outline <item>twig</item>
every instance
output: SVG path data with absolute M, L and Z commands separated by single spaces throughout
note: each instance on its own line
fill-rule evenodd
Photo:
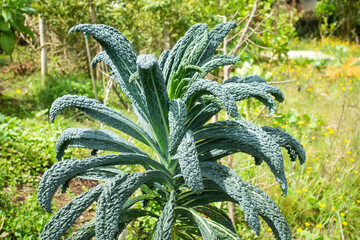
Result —
M 239 34 L 243 32 L 241 31 L 238 32 L 233 36 L 228 39 L 228 41 L 231 41 L 239 35 L 241 35 Z
M 240 48 L 243 43 L 245 37 L 249 27 L 252 21 L 254 16 L 257 9 L 258 4 L 258 0 L 255 0 L 253 8 L 248 20 L 237 44 L 234 50 L 232 51 L 234 56 L 237 55 L 238 52 Z
M 257 165 L 254 164 L 252 165 L 250 165 L 250 166 L 238 169 L 233 169 L 236 171 L 241 171 L 245 170 L 249 168 L 255 167 Z
M 345 240 L 343 233 L 343 230 L 341 224 L 342 224 L 341 221 L 340 215 L 338 211 L 334 211 L 336 212 L 338 216 L 340 229 L 341 235 L 343 240 Z
M 246 42 L 246 45 L 242 50 L 239 55 L 239 56 L 242 55 L 243 52 L 247 50 L 249 44 L 250 43 Z M 233 66 L 233 65 L 232 64 L 232 66 Z
M 274 183 L 269 185 L 263 188 L 260 188 L 263 190 L 277 184 L 277 182 Z M 292 173 L 285 177 L 287 178 L 295 174 L 294 173 L 293 171 Z
M 232 22 L 238 13 L 239 11 L 239 9 L 237 9 L 235 13 L 233 15 L 230 20 L 230 22 Z
M 294 79 L 292 80 L 278 81 L 272 82 L 268 82 L 268 84 L 283 84 L 293 82 L 298 80 Z
M 272 14 L 272 12 L 262 20 L 253 30 L 241 43 L 240 41 L 237 43 L 240 43 L 236 46 L 238 46 L 238 49 L 235 48 L 230 54 L 234 55 L 235 56 L 237 52 L 240 48 L 243 43 L 248 40 L 259 27 L 263 24 L 265 20 L 269 18 Z
M 264 110 L 265 108 L 265 106 L 263 106 L 259 113 L 250 121 L 251 123 L 255 121 L 260 115 Z
M 246 40 L 248 41 L 254 45 L 260 48 L 265 49 L 270 49 L 270 48 L 262 46 L 259 45 L 255 43 L 249 39 Z
M 266 58 L 268 58 L 272 59 L 273 58 L 262 54 L 256 53 L 247 49 L 245 51 L 249 52 L 256 55 Z
M 253 181 L 259 178 L 260 178 L 266 174 L 267 173 L 263 173 L 262 175 L 255 177 L 251 179 L 247 180 L 248 182 Z

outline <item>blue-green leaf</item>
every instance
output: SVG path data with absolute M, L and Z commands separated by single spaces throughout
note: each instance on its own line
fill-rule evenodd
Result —
M 203 217 L 197 212 L 194 209 L 190 208 L 185 208 L 181 207 L 181 209 L 189 211 L 197 224 L 201 234 L 203 240 L 240 240 L 242 239 L 233 232 L 224 226 L 216 222 L 209 219 Z
M 197 36 L 195 36 L 193 40 L 189 45 L 185 51 L 180 64 L 187 65 L 192 65 L 196 64 L 196 63 L 201 56 L 205 50 L 208 44 L 208 33 L 207 29 L 205 29 L 201 32 L 199 32 Z
M 173 227 L 174 218 L 175 202 L 176 194 L 174 190 L 172 190 L 170 194 L 168 202 L 166 203 L 164 207 L 161 215 L 156 225 L 156 230 L 154 240 L 171 240 Z
M 277 101 L 281 102 L 284 100 L 284 96 L 280 89 L 277 88 L 266 83 L 251 82 L 249 83 L 242 83 L 228 82 L 223 84 L 222 83 L 223 88 L 227 89 L 228 91 L 233 97 L 235 101 L 239 101 L 250 98 L 255 97 L 265 105 L 269 110 L 270 114 L 274 114 L 276 110 L 276 104 L 273 98 L 269 94 L 273 95 Z
M 233 171 L 229 168 L 217 163 L 209 162 L 202 162 L 200 164 L 203 176 L 211 180 L 218 185 L 221 189 L 238 203 L 241 207 L 245 215 L 245 220 L 258 236 L 260 233 L 260 222 L 258 217 L 258 213 L 253 203 L 250 195 L 247 190 L 245 182 Z
M 258 188 L 247 182 L 246 183 L 248 191 L 251 195 L 252 200 L 259 214 L 267 223 L 272 230 L 276 238 L 280 240 L 291 240 L 291 234 L 287 223 L 285 217 L 281 213 L 279 207 L 275 203 L 265 192 Z
M 177 154 L 173 157 L 179 160 L 180 169 L 183 176 L 186 184 L 190 189 L 196 193 L 200 194 L 204 188 L 202 180 L 201 170 L 199 165 L 199 161 L 197 155 L 193 134 L 191 130 L 188 130 L 185 134 L 177 150 Z
M 111 58 L 114 65 L 118 71 L 125 86 L 127 85 L 129 78 L 132 73 L 136 72 L 136 62 L 137 54 L 131 44 L 124 35 L 122 35 L 119 31 L 112 27 L 100 24 L 96 25 L 86 24 L 81 24 L 74 27 L 69 30 L 69 34 L 73 32 L 85 32 L 86 34 L 91 35 L 99 42 L 106 52 L 109 57 Z M 121 90 L 125 93 L 126 89 Z
M 163 173 L 159 171 L 147 171 L 143 173 L 136 173 L 119 175 L 110 181 L 107 182 L 102 194 L 99 199 L 97 208 L 96 213 L 96 227 L 95 225 L 96 237 L 98 239 L 113 239 L 115 235 L 119 229 L 118 224 L 120 217 L 120 213 L 125 203 L 132 194 L 144 183 L 150 179 L 163 177 Z
M 194 207 L 194 208 L 196 211 L 207 216 L 208 217 L 212 220 L 224 226 L 233 232 L 236 233 L 236 231 L 233 225 L 231 220 L 228 215 L 228 214 L 214 206 L 210 205 L 201 205 L 199 206 Z
M 101 167 L 95 167 L 85 171 L 77 175 L 76 174 L 76 178 L 89 180 L 102 181 L 107 181 L 113 178 L 117 175 L 125 173 L 123 171 L 116 167 L 108 166 L 103 166 Z
M 170 175 L 168 171 L 159 163 L 149 157 L 150 156 L 134 153 L 120 153 L 118 154 L 108 155 L 96 157 L 92 157 L 84 159 L 73 159 L 60 162 L 56 162 L 51 168 L 45 172 L 39 185 L 37 194 L 39 203 L 46 211 L 51 212 L 51 200 L 58 187 L 66 182 L 66 181 L 87 170 L 95 167 L 116 165 L 133 164 L 151 165 L 155 168 L 161 169 L 161 171 Z
M 192 116 L 191 117 L 187 123 L 186 128 L 191 130 L 194 131 L 199 128 L 201 127 L 209 121 L 214 115 L 218 113 L 221 109 L 216 103 L 210 103 L 209 105 L 203 106 L 199 104 L 199 108 L 197 110 L 195 107 L 194 112 L 196 113 Z M 190 114 L 191 113 L 187 114 L 190 115 Z
M 54 215 L 50 221 L 46 223 L 39 238 L 41 240 L 47 240 L 51 239 L 55 240 L 60 239 L 80 215 L 98 198 L 103 190 L 104 183 L 93 188 L 88 191 L 81 194 L 74 199 L 69 203 L 62 208 Z
M 169 83 L 174 73 L 177 71 L 180 64 L 183 56 L 190 43 L 193 41 L 196 36 L 202 33 L 207 29 L 207 25 L 205 24 L 198 24 L 200 23 L 193 25 L 186 33 L 183 37 L 178 40 L 178 41 L 171 50 L 167 58 L 163 71 L 166 85 L 169 86 Z
M 156 138 L 164 153 L 168 152 L 168 117 L 169 101 L 164 81 L 162 72 L 159 67 L 158 63 L 154 55 L 139 55 L 137 62 L 137 67 L 140 79 L 143 86 L 150 118 L 151 123 L 150 125 L 153 129 Z
M 101 130 L 97 130 L 78 128 L 68 128 L 61 134 L 56 143 L 55 150 L 56 157 L 58 161 L 61 161 L 65 150 L 70 147 L 76 147 L 92 149 L 96 147 L 97 150 L 107 150 L 117 152 L 133 152 L 142 154 L 146 154 L 143 151 L 130 142 L 120 137 L 120 136 L 113 132 L 105 129 Z
M 226 23 L 221 23 L 215 26 L 209 33 L 209 42 L 205 52 L 199 60 L 199 62 L 213 55 L 219 45 L 231 30 L 233 29 L 238 25 L 234 22 L 224 22 Z
M 159 66 L 162 71 L 164 70 L 164 68 L 165 64 L 170 52 L 170 50 L 166 49 L 168 50 L 164 50 L 161 54 L 159 58 Z
M 114 64 L 112 59 L 109 58 L 108 54 L 104 51 L 97 54 L 92 61 L 93 68 L 98 62 L 102 61 L 109 66 L 112 75 L 120 88 L 124 93 L 130 100 L 132 104 L 133 109 L 140 122 L 144 128 L 144 129 L 148 127 L 148 123 L 149 113 L 146 105 L 145 98 L 142 93 L 142 87 L 138 81 L 131 81 L 135 76 L 138 77 L 138 73 L 136 72 L 132 73 L 129 78 L 128 81 L 124 82 L 119 72 Z
M 204 71 L 204 73 L 199 73 L 194 75 L 193 78 L 194 79 L 204 78 L 206 75 L 208 73 L 221 66 L 230 65 L 232 65 L 239 61 L 240 57 L 236 57 L 228 55 L 215 55 L 207 58 L 200 62 L 199 65 Z
M 200 79 L 191 84 L 191 85 L 184 96 L 184 100 L 185 102 L 192 101 L 198 97 L 204 94 L 209 94 L 209 93 L 219 99 L 227 112 L 234 118 L 238 118 L 240 116 L 238 112 L 237 106 L 235 101 L 226 89 L 222 88 L 222 86 L 216 82 L 208 80 Z
M 156 149 L 158 149 L 157 144 L 153 140 L 140 126 L 136 124 L 126 117 L 99 102 L 99 101 L 82 96 L 70 95 L 66 95 L 56 99 L 53 103 L 50 109 L 50 119 L 53 123 L 56 115 L 65 108 L 71 107 L 75 107 L 81 110 L 87 114 L 91 117 L 107 125 L 117 129 L 131 136 L 148 145 L 152 146 Z
M 306 156 L 304 148 L 302 144 L 296 139 L 288 133 L 278 128 L 273 128 L 266 126 L 262 127 L 262 129 L 270 135 L 281 147 L 285 147 L 287 149 L 289 156 L 290 154 L 291 161 L 296 161 L 297 157 L 299 158 L 300 164 L 303 164 L 306 160 Z
M 184 102 L 180 99 L 175 99 L 177 100 L 171 100 L 170 102 L 169 115 L 168 113 L 169 121 L 169 127 L 170 131 L 169 142 L 169 153 L 172 154 L 176 151 L 183 137 L 184 131 L 185 126 L 187 118 L 187 108 Z
M 194 132 L 194 137 L 195 141 L 204 140 L 208 139 L 209 141 L 203 141 L 197 144 L 198 151 L 200 160 L 205 160 L 209 157 L 218 157 L 216 152 L 220 150 L 234 150 L 228 154 L 235 152 L 244 152 L 253 156 L 257 159 L 264 160 L 268 165 L 275 176 L 276 180 L 280 183 L 284 195 L 286 195 L 287 189 L 287 181 L 285 176 L 283 159 L 280 147 L 268 134 L 259 127 L 251 123 L 244 121 L 221 121 L 216 123 L 208 124 Z M 228 140 L 229 138 L 231 142 L 227 141 L 228 145 L 222 144 L 221 140 Z M 220 143 L 220 147 L 216 146 Z M 215 141 L 217 139 L 220 141 Z

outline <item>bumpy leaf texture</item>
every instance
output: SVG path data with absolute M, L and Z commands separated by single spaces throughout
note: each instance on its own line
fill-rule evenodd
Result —
M 187 108 L 184 102 L 180 99 L 175 99 L 177 100 L 171 100 L 170 103 L 169 116 L 168 114 L 169 120 L 169 127 L 170 131 L 169 142 L 169 150 L 170 154 L 174 154 L 174 153 L 177 149 L 183 137 L 183 133 L 184 131 L 187 118 Z
M 105 184 L 104 190 L 99 199 L 97 208 L 96 213 L 96 227 L 95 225 L 96 237 L 98 239 L 113 239 L 115 235 L 119 230 L 118 226 L 118 222 L 120 217 L 120 212 L 123 206 L 130 196 L 144 183 L 149 180 L 153 178 L 159 178 L 163 177 L 163 173 L 159 171 L 147 171 L 143 173 L 135 173 L 131 174 L 127 173 L 117 176 L 113 179 Z
M 248 192 L 245 182 L 233 171 L 229 168 L 217 163 L 203 162 L 200 164 L 203 176 L 211 180 L 217 184 L 222 190 L 232 198 L 240 205 L 242 209 L 245 214 L 245 221 L 247 222 L 258 236 L 260 232 L 260 222 L 258 216 L 257 210 L 255 207 L 251 197 Z
M 178 154 L 173 157 L 179 160 L 180 169 L 185 181 L 186 185 L 194 192 L 200 194 L 204 188 L 202 181 L 201 169 L 200 168 L 194 141 L 193 134 L 189 129 L 185 134 L 178 148 L 177 153 Z
M 220 158 L 235 152 L 244 152 L 253 156 L 257 159 L 263 159 L 269 166 L 282 188 L 284 195 L 286 195 L 287 189 L 287 182 L 284 170 L 284 166 L 283 159 L 280 147 L 268 134 L 259 127 L 246 121 L 233 121 L 229 120 L 227 121 L 222 121 L 206 125 L 203 127 L 198 129 L 194 134 L 195 141 L 203 140 L 197 146 L 200 161 L 216 160 Z M 228 150 L 225 154 L 223 150 Z M 218 142 L 214 140 L 218 138 Z M 223 140 L 225 140 L 225 145 Z
M 136 61 L 140 80 L 143 86 L 145 96 L 150 117 L 150 126 L 152 127 L 156 137 L 164 153 L 168 153 L 168 128 L 167 130 L 168 122 L 168 117 L 169 101 L 163 76 L 162 72 L 159 67 L 158 63 L 154 55 L 139 55 L 137 62 Z
M 107 150 L 117 152 L 134 152 L 142 154 L 146 154 L 143 151 L 130 142 L 124 139 L 115 133 L 111 131 L 105 129 L 101 130 L 97 130 L 77 128 L 68 128 L 61 134 L 56 143 L 55 150 L 56 157 L 58 161 L 61 161 L 65 150 L 70 147 L 76 147 L 92 149 L 96 146 L 96 150 Z
M 226 89 L 222 88 L 219 84 L 213 81 L 209 80 L 206 80 L 200 79 L 196 81 L 189 87 L 189 88 L 183 98 L 185 102 L 190 102 L 200 96 L 206 94 L 210 94 L 214 96 L 220 100 L 225 109 L 231 117 L 236 118 L 240 116 L 238 112 L 237 106 L 235 101 Z
M 99 197 L 103 190 L 104 183 L 93 188 L 88 191 L 83 193 L 74 199 L 69 203 L 62 208 L 54 215 L 50 221 L 46 223 L 39 238 L 41 240 L 47 240 L 51 239 L 55 240 L 60 239 L 80 215 Z
M 156 225 L 156 230 L 154 239 L 157 240 L 171 240 L 173 227 L 174 217 L 175 207 L 175 203 L 176 193 L 173 189 L 170 194 L 168 202 L 166 203 L 164 207 L 161 215 Z
M 164 169 L 162 165 L 156 161 L 151 159 L 149 156 L 141 154 L 133 153 L 120 153 L 118 154 L 108 155 L 83 159 L 73 159 L 55 163 L 52 168 L 46 171 L 43 176 L 39 186 L 37 194 L 39 203 L 46 211 L 51 212 L 51 200 L 58 187 L 63 184 L 68 180 L 85 171 L 92 168 L 102 166 L 120 165 L 129 164 L 137 164 L 152 165 L 157 167 L 163 170 Z

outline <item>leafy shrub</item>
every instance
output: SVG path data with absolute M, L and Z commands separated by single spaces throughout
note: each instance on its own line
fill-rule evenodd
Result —
M 0 187 L 0 195 L 1 199 L 0 210 L 0 219 L 4 222 L 0 237 L 3 239 L 16 239 L 33 240 L 37 239 L 38 234 L 41 230 L 46 222 L 51 219 L 51 214 L 47 213 L 43 213 L 41 208 L 37 202 L 36 193 L 33 193 L 26 197 L 23 202 L 15 200 L 18 196 L 16 194 L 3 192 Z
M 32 31 L 28 27 L 24 26 L 24 13 L 29 14 L 34 14 L 35 10 L 29 6 L 30 2 L 25 0 L 23 1 L 4 0 L 1 4 L 0 9 L 0 49 L 10 56 L 13 52 L 15 47 L 16 41 L 16 32 L 21 32 L 27 34 L 32 37 L 34 37 Z
M 123 231 L 128 223 L 143 216 L 151 216 L 157 219 L 155 230 L 145 234 L 151 239 L 171 239 L 173 234 L 184 239 L 194 239 L 196 235 L 206 239 L 240 239 L 226 213 L 210 204 L 219 201 L 232 201 L 240 205 L 245 215 L 245 220 L 256 234 L 260 233 L 260 216 L 266 221 L 277 239 L 291 239 L 289 227 L 273 200 L 260 189 L 243 180 L 232 170 L 218 163 L 218 159 L 236 152 L 243 152 L 253 156 L 257 165 L 266 161 L 286 196 L 287 188 L 283 159 L 280 147 L 286 147 L 293 162 L 299 157 L 300 163 L 305 162 L 305 153 L 301 144 L 289 134 L 277 128 L 261 127 L 242 120 L 235 102 L 255 96 L 267 107 L 272 115 L 276 109 L 275 99 L 282 103 L 284 96 L 279 89 L 269 85 L 260 76 L 233 77 L 221 84 L 203 78 L 215 68 L 235 63 L 240 58 L 231 56 L 213 55 L 217 47 L 230 30 L 236 27 L 236 23 L 221 23 L 209 32 L 206 24 L 197 24 L 191 27 L 172 49 L 163 51 L 158 61 L 153 55 L 138 55 L 125 37 L 114 28 L 103 25 L 77 25 L 70 32 L 85 32 L 95 38 L 105 49 L 94 58 L 93 63 L 104 61 L 109 67 L 123 93 L 129 98 L 140 125 L 97 101 L 83 96 L 66 95 L 53 102 L 49 117 L 53 121 L 58 112 L 69 107 L 76 107 L 98 121 L 125 133 L 152 148 L 156 155 L 154 159 L 137 146 L 109 130 L 95 130 L 80 128 L 70 128 L 64 131 L 56 143 L 55 152 L 58 161 L 43 176 L 38 189 L 38 201 L 46 211 L 51 212 L 51 199 L 59 187 L 65 190 L 69 181 L 74 177 L 102 182 L 78 196 L 56 213 L 43 229 L 40 239 L 59 239 L 82 213 L 97 199 L 96 217 L 73 233 L 70 239 L 113 239 Z M 63 160 L 64 151 L 70 147 L 91 148 L 92 158 Z M 162 210 L 160 216 L 153 212 L 133 207 L 137 202 L 157 204 Z M 235 119 L 208 124 L 208 120 L 222 109 Z M 120 170 L 116 165 L 141 165 L 146 170 L 142 172 L 130 173 Z M 118 154 L 101 155 L 98 150 L 118 152 Z M 142 194 L 132 197 L 139 187 Z
M 94 97 L 92 88 L 91 81 L 86 74 L 78 74 L 71 76 L 62 75 L 55 72 L 55 73 L 48 78 L 46 82 L 45 88 L 40 90 L 38 94 L 39 100 L 46 108 L 50 108 L 52 102 L 57 98 L 66 94 L 75 94 L 82 95 L 90 97 Z

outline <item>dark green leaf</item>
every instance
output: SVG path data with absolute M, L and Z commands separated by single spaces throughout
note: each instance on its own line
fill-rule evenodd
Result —
M 200 79 L 191 84 L 184 97 L 184 101 L 188 103 L 188 100 L 190 103 L 202 95 L 207 94 L 211 94 L 220 100 L 223 105 L 225 109 L 229 114 L 231 116 L 234 118 L 237 118 L 241 115 L 239 115 L 236 103 L 232 97 L 228 92 L 226 89 L 222 88 L 222 86 L 216 82 L 208 80 L 206 80 Z
M 199 194 L 203 191 L 204 187 L 202 181 L 201 171 L 198 158 L 192 131 L 188 130 L 185 134 L 177 150 L 177 154 L 173 157 L 179 160 L 180 169 L 185 181 L 186 185 L 194 192 Z
M 81 194 L 66 205 L 62 208 L 54 215 L 50 221 L 46 223 L 39 238 L 41 240 L 47 240 L 51 239 L 56 240 L 61 238 L 69 228 L 82 213 L 99 197 L 103 190 L 104 183 L 93 188 L 88 191 Z
M 95 228 L 96 232 L 96 239 L 113 239 L 115 235 L 119 230 L 118 225 L 120 218 L 120 213 L 123 206 L 130 196 L 144 183 L 150 179 L 155 178 L 159 178 L 163 177 L 161 172 L 157 171 L 147 171 L 143 173 L 124 174 L 116 176 L 113 180 L 107 182 L 103 192 L 100 197 L 98 203 L 96 214 L 96 224 Z
M 306 160 L 306 156 L 304 148 L 302 144 L 296 139 L 288 133 L 278 128 L 273 128 L 266 126 L 262 127 L 262 129 L 270 135 L 281 147 L 285 147 L 287 149 L 289 156 L 290 154 L 291 161 L 296 161 L 297 157 L 299 158 L 300 164 L 303 164 Z
M 194 134 L 195 141 L 204 140 L 209 140 L 207 141 L 203 141 L 197 144 L 198 151 L 200 160 L 206 160 L 210 157 L 216 157 L 211 160 L 222 156 L 216 153 L 220 150 L 230 150 L 229 154 L 236 152 L 244 152 L 253 156 L 257 159 L 264 160 L 268 165 L 275 176 L 276 180 L 280 183 L 283 191 L 283 195 L 285 196 L 287 191 L 287 181 L 285 176 L 283 159 L 280 147 L 268 134 L 259 127 L 249 122 L 243 121 L 220 121 L 220 122 L 209 124 L 197 130 Z M 227 146 L 221 141 L 226 139 Z M 217 139 L 220 141 L 213 141 Z
M 157 223 L 156 227 L 155 240 L 171 240 L 172 234 L 174 217 L 175 203 L 176 194 L 174 190 L 172 190 L 170 194 L 168 202 L 166 203 L 164 207 L 161 215 Z
M 226 23 L 221 23 L 215 26 L 209 33 L 209 42 L 207 47 L 206 50 L 203 55 L 199 60 L 199 62 L 211 56 L 215 52 L 217 48 L 229 32 L 237 26 L 238 25 L 234 22 L 224 22 Z
M 174 154 L 178 147 L 183 137 L 184 131 L 185 126 L 187 118 L 187 109 L 185 104 L 181 99 L 177 99 L 175 100 L 171 100 L 170 102 L 169 115 L 168 113 L 169 121 L 169 127 L 170 131 L 169 142 L 169 152 L 170 154 Z
M 16 41 L 15 40 L 15 36 L 13 35 L 8 35 L 4 33 L 2 33 L 0 37 L 0 46 L 3 51 L 7 54 L 10 55 L 13 53 L 15 46 Z
M 162 72 L 160 69 L 156 59 L 153 55 L 139 55 L 137 62 L 137 66 L 140 79 L 142 84 L 144 88 L 144 92 L 150 117 L 151 121 L 150 127 L 151 126 L 156 138 L 164 153 L 168 153 L 168 138 L 169 134 L 168 129 L 168 119 L 169 101 L 164 81 Z
M 258 213 L 256 209 L 249 193 L 247 189 L 247 186 L 243 180 L 233 171 L 229 168 L 217 163 L 207 162 L 200 163 L 203 176 L 211 180 L 218 185 L 221 189 L 238 203 L 241 207 L 245 215 L 245 220 L 258 236 L 260 233 L 260 222 L 258 217 Z
M 84 159 L 73 159 L 60 162 L 56 162 L 51 169 L 47 170 L 44 174 L 40 183 L 37 194 L 39 203 L 46 211 L 51 212 L 51 200 L 58 187 L 66 182 L 66 181 L 87 170 L 95 167 L 117 165 L 134 164 L 151 165 L 162 170 L 164 172 L 169 174 L 167 170 L 159 163 L 145 155 L 134 153 L 120 153 L 118 154 L 108 155 L 96 157 L 92 157 Z
M 55 150 L 56 157 L 58 161 L 61 161 L 65 150 L 70 147 L 76 147 L 92 149 L 96 146 L 96 150 L 105 150 L 117 152 L 133 152 L 142 154 L 146 154 L 143 151 L 130 142 L 120 137 L 120 136 L 113 132 L 105 129 L 101 130 L 97 130 L 77 128 L 68 128 L 61 134 L 56 143 Z

